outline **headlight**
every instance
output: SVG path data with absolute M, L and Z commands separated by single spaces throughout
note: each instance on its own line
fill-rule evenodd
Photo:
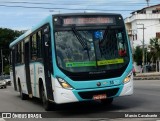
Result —
M 73 89 L 66 81 L 61 78 L 58 77 L 57 79 L 60 84 L 64 89 L 68 89 L 72 90 Z
M 3 84 L 6 84 L 6 82 L 3 82 Z
M 128 83 L 131 79 L 132 71 L 128 74 L 128 75 L 123 81 L 124 84 Z

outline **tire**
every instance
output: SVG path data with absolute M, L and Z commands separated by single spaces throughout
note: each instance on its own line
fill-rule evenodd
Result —
M 19 84 L 19 88 L 20 96 L 22 100 L 27 100 L 28 99 L 28 95 L 24 94 L 22 91 L 21 84 Z
M 107 99 L 101 100 L 101 103 L 108 106 L 112 104 L 113 100 L 113 98 L 109 98 Z
M 4 86 L 4 88 L 7 88 L 7 86 Z
M 43 105 L 43 106 L 46 111 L 50 111 L 51 110 L 52 104 L 47 98 L 44 88 L 43 84 L 41 87 L 41 98 Z

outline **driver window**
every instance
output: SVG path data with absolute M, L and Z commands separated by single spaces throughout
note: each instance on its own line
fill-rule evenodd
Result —
M 126 49 L 125 42 L 124 42 L 122 33 L 120 32 L 121 33 L 117 33 L 118 47 L 119 52 L 118 50 L 119 53 L 119 56 L 126 56 Z
M 32 47 L 31 45 L 32 49 L 31 47 L 32 54 L 31 57 L 32 55 L 31 59 L 33 60 L 36 60 L 37 58 L 37 38 L 35 33 L 32 37 Z

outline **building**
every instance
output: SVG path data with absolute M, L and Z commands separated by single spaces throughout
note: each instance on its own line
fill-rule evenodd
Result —
M 131 16 L 126 18 L 125 21 L 126 28 L 128 32 L 128 33 L 131 43 L 132 48 L 136 46 L 141 46 L 143 48 L 147 48 L 150 43 L 150 39 L 153 38 L 157 37 L 160 41 L 160 4 L 157 5 L 151 6 L 150 6 L 143 8 L 140 10 L 133 11 Z M 156 62 L 156 71 L 160 71 L 160 57 Z M 145 58 L 147 54 L 143 53 L 143 59 L 142 59 L 144 66 L 146 63 L 144 62 L 144 58 Z
M 156 37 L 160 38 L 160 4 L 152 6 L 151 6 L 140 9 L 142 10 L 137 10 L 131 13 L 132 14 L 131 16 L 126 18 L 125 20 L 126 28 L 128 32 L 128 34 L 130 38 L 132 46 L 142 45 L 143 43 L 143 37 L 144 39 L 144 44 L 147 45 L 149 44 L 151 38 L 155 38 Z M 144 30 L 144 35 L 143 33 Z

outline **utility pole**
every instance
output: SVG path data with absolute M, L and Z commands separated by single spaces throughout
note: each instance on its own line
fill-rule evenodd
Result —
M 149 1 L 151 0 L 146 0 L 147 4 L 148 8 L 149 6 Z
M 142 25 L 142 28 L 138 28 L 138 29 L 142 29 L 143 31 L 143 35 L 142 48 L 142 55 L 143 53 L 142 58 L 142 67 L 144 67 L 145 63 L 144 65 L 145 59 L 145 55 L 144 44 L 145 46 L 144 41 L 144 29 L 147 29 L 145 28 L 144 28 L 144 24 L 136 24 L 138 25 Z

